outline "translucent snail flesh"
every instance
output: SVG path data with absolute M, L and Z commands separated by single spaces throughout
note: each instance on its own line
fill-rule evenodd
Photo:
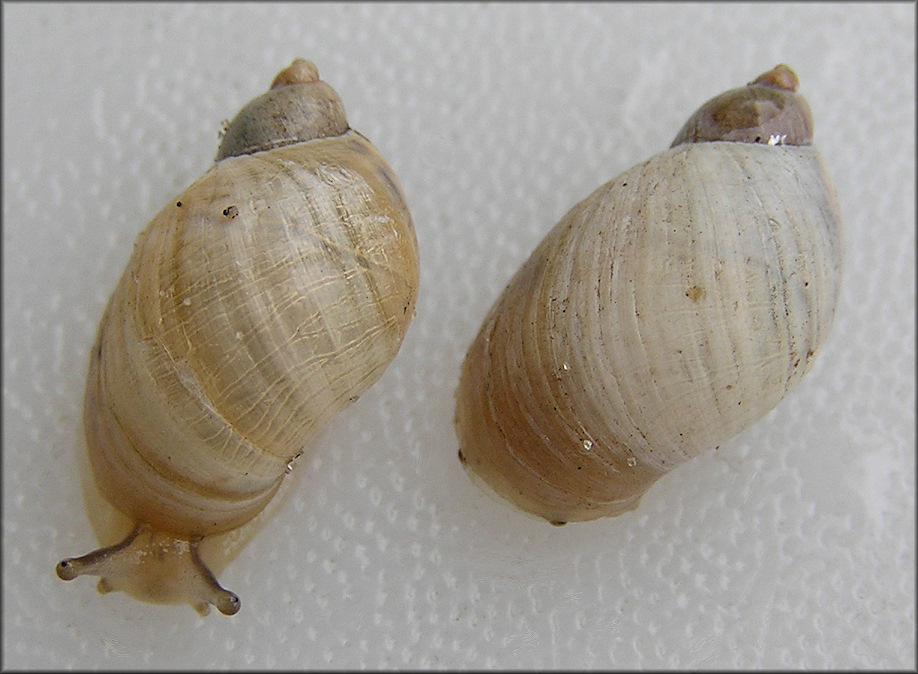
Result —
M 797 92 L 797 75 L 781 64 L 748 85 L 711 99 L 689 120 L 670 148 L 608 182 L 570 210 L 533 252 L 492 307 L 464 360 L 454 413 L 462 461 L 470 475 L 522 509 L 556 524 L 616 515 L 636 508 L 643 493 L 658 479 L 677 466 L 724 443 L 772 409 L 810 367 L 829 330 L 838 296 L 842 262 L 841 225 L 836 196 L 812 140 L 810 107 Z
M 408 208 L 394 172 L 365 137 L 349 128 L 339 96 L 320 79 L 313 63 L 298 58 L 278 75 L 268 92 L 250 102 L 227 127 L 213 167 L 165 207 L 137 238 L 130 261 L 105 310 L 92 353 L 84 406 L 84 421 L 90 461 L 98 488 L 114 506 L 138 524 L 123 543 L 57 564 L 57 575 L 68 580 L 83 574 L 101 575 L 100 591 L 122 590 L 147 601 L 188 602 L 204 615 L 212 604 L 227 615 L 239 610 L 238 596 L 220 587 L 196 551 L 200 538 L 241 527 L 266 507 L 308 439 L 379 378 L 398 351 L 414 312 L 419 272 L 416 239 Z

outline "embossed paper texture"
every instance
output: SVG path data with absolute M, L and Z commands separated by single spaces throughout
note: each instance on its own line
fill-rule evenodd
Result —
M 3 665 L 12 668 L 775 668 L 911 668 L 915 666 L 915 416 L 914 7 L 910 5 L 829 5 L 325 4 L 4 5 L 3 352 Z M 219 576 L 243 598 L 239 615 L 201 618 L 187 606 L 148 606 L 121 594 L 99 595 L 90 577 L 63 584 L 53 572 L 59 558 L 91 551 L 98 543 L 85 511 L 77 461 L 82 451 L 82 398 L 89 353 L 104 306 L 145 223 L 213 162 L 221 121 L 231 117 L 297 55 L 311 59 L 343 99 L 351 126 L 367 136 L 396 170 L 411 208 L 422 260 L 418 310 L 399 355 L 377 384 L 336 420 L 297 464 L 291 489 L 261 530 Z M 775 410 L 721 449 L 684 465 L 651 488 L 636 511 L 612 519 L 555 527 L 522 514 L 480 490 L 461 470 L 451 418 L 460 363 L 489 307 L 530 251 L 570 207 L 616 175 L 665 148 L 690 113 L 707 98 L 751 79 L 782 61 L 794 67 L 815 116 L 815 141 L 836 187 L 844 220 L 845 274 L 834 329 L 812 372 Z

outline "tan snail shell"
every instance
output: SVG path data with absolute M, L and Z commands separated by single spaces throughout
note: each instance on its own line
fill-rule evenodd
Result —
M 239 610 L 239 597 L 221 587 L 200 559 L 196 547 L 202 537 L 239 528 L 266 507 L 308 439 L 378 379 L 398 351 L 414 312 L 419 268 L 416 237 L 405 200 L 393 170 L 364 136 L 349 128 L 339 96 L 320 79 L 313 63 L 298 58 L 277 76 L 270 91 L 248 103 L 226 129 L 214 166 L 165 207 L 137 238 L 130 261 L 105 310 L 92 353 L 84 407 L 84 422 L 91 466 L 100 491 L 138 526 L 123 543 L 58 563 L 57 574 L 66 580 L 82 574 L 101 575 L 100 591 L 123 590 L 148 601 L 189 602 L 203 615 L 211 604 L 227 615 Z
M 556 524 L 616 515 L 636 508 L 643 493 L 660 477 L 691 458 L 718 447 L 771 410 L 810 367 L 829 330 L 838 296 L 842 262 L 841 227 L 836 197 L 817 151 L 811 146 L 812 126 L 808 104 L 796 91 L 797 77 L 789 67 L 781 65 L 747 85 L 710 100 L 690 119 L 670 148 L 605 184 L 569 211 L 533 252 L 492 307 L 463 363 L 455 416 L 461 459 L 470 475 L 522 509 Z

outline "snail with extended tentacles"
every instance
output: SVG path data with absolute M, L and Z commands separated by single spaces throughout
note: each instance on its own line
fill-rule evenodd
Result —
M 841 226 L 836 197 L 818 153 L 811 145 L 812 125 L 808 104 L 797 92 L 797 76 L 781 64 L 746 86 L 729 91 L 703 105 L 678 134 L 671 148 L 611 180 L 569 211 L 534 251 L 493 306 L 463 363 L 455 416 L 462 460 L 469 474 L 524 510 L 557 524 L 615 515 L 636 508 L 643 493 L 659 478 L 686 461 L 724 443 L 771 410 L 809 369 L 829 330 L 838 298 L 842 261 Z
M 58 563 L 57 574 L 67 580 L 83 574 L 101 575 L 100 591 L 121 590 L 148 601 L 187 602 L 204 614 L 212 604 L 227 615 L 239 610 L 238 596 L 222 588 L 201 560 L 197 550 L 200 538 L 241 527 L 266 507 L 308 439 L 378 379 L 398 351 L 415 310 L 419 267 L 416 238 L 408 209 L 393 170 L 364 136 L 349 128 L 339 96 L 320 79 L 313 64 L 299 58 L 277 76 L 269 92 L 248 103 L 227 128 L 213 167 L 164 208 L 137 238 L 133 255 L 104 313 L 92 353 L 84 407 L 84 421 L 92 471 L 103 495 L 138 525 L 123 543 Z

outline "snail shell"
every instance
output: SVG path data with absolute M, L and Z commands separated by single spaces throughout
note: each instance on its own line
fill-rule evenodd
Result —
M 340 99 L 308 61 L 297 59 L 277 76 L 270 91 L 249 103 L 227 127 L 213 167 L 166 206 L 137 238 L 130 261 L 105 310 L 92 352 L 84 406 L 84 422 L 91 466 L 101 493 L 138 525 L 123 543 L 57 564 L 57 574 L 66 580 L 82 574 L 101 575 L 100 591 L 123 590 L 147 601 L 191 603 L 203 615 L 211 604 L 227 615 L 239 610 L 239 597 L 221 587 L 197 555 L 200 538 L 241 527 L 265 508 L 309 438 L 378 379 L 398 351 L 414 312 L 419 270 L 416 239 L 408 208 L 393 170 L 366 138 L 349 128 Z
M 798 79 L 788 66 L 780 65 L 748 85 L 711 99 L 687 122 L 670 149 L 619 175 L 572 208 L 538 246 L 493 305 L 463 363 L 455 413 L 460 458 L 471 477 L 524 510 L 556 524 L 616 515 L 636 508 L 643 493 L 664 474 L 690 459 L 721 445 L 771 410 L 805 374 L 829 331 L 838 297 L 842 258 L 840 219 L 836 198 L 817 150 L 811 146 L 812 124 L 808 105 L 796 91 Z

